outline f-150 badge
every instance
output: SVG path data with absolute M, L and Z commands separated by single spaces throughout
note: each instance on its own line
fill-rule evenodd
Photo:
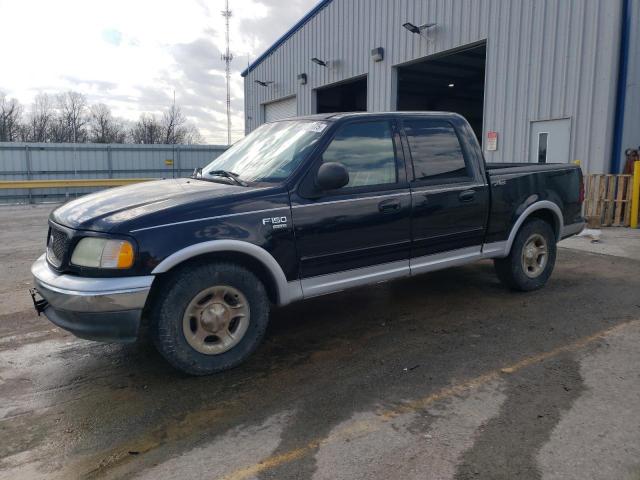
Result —
M 263 218 L 262 220 L 262 224 L 266 226 L 267 225 L 271 225 L 273 229 L 277 229 L 286 228 L 287 226 L 287 217 L 285 216 L 280 216 L 276 217 L 271 217 Z

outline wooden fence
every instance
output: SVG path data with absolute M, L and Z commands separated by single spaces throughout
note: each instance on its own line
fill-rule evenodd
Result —
M 606 174 L 590 174 L 585 176 L 585 191 L 584 214 L 590 227 L 611 226 L 630 226 L 633 180 L 633 176 L 624 174 L 620 175 Z

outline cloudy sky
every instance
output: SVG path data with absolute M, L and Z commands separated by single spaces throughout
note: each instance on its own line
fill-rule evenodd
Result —
M 224 143 L 226 138 L 224 64 L 220 57 L 224 48 L 224 0 L 0 0 L 0 43 L 2 47 L 2 71 L 0 75 L 0 90 L 28 105 L 38 92 L 57 93 L 68 90 L 75 90 L 85 94 L 91 103 L 103 102 L 111 107 L 115 115 L 134 120 L 143 112 L 158 112 L 171 103 L 175 89 L 176 100 L 190 120 L 196 124 L 208 143 Z M 243 93 L 241 71 L 309 10 L 316 4 L 319 0 L 230 0 L 231 17 L 231 50 L 235 57 L 232 64 L 232 84 L 233 138 L 243 135 Z

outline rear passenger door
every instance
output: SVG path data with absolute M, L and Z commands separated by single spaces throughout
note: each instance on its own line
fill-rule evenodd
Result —
M 361 284 L 376 278 L 382 280 L 409 272 L 411 201 L 397 125 L 388 119 L 350 121 L 339 126 L 324 150 L 315 161 L 301 187 L 291 198 L 292 210 L 302 283 L 306 297 Z M 349 174 L 349 183 L 340 189 L 325 192 L 305 193 L 305 185 L 312 185 L 318 168 L 324 162 L 339 162 L 345 166 Z
M 464 128 L 464 123 L 460 119 L 459 126 L 444 118 L 413 117 L 403 120 L 403 128 L 405 135 L 405 146 L 409 150 L 411 161 L 410 174 L 412 178 L 410 183 L 412 200 L 412 258 L 411 265 L 412 273 L 418 273 L 421 268 L 427 270 L 436 263 L 447 262 L 456 258 L 465 259 L 480 255 L 488 213 L 489 194 L 482 170 L 471 155 L 480 153 L 470 151 L 470 145 L 461 140 L 459 128 Z

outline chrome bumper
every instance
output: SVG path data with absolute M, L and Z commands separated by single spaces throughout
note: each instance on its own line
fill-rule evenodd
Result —
M 51 269 L 43 254 L 31 267 L 36 291 L 49 303 L 41 310 L 53 323 L 83 338 L 108 341 L 133 341 L 137 335 L 141 314 L 146 302 L 154 276 L 99 278 L 82 277 L 58 273 Z

